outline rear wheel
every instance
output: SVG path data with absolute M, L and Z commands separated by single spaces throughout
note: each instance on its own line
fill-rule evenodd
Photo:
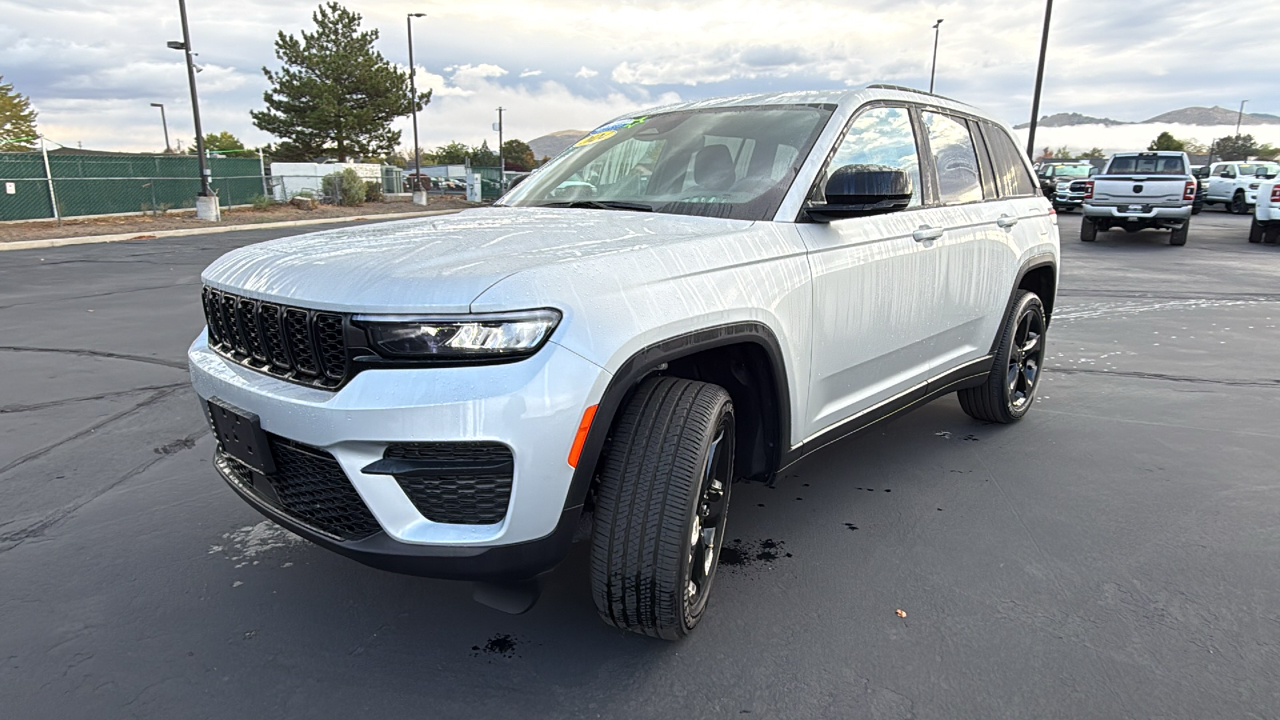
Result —
M 1096 240 L 1097 228 L 1096 222 L 1087 217 L 1082 220 L 1080 241 L 1087 242 L 1093 242 Z
M 705 611 L 724 538 L 733 467 L 735 425 L 732 402 L 724 388 L 707 383 L 663 377 L 642 382 L 620 418 L 601 471 L 596 503 L 592 556 L 592 593 L 599 613 L 607 623 L 626 630 L 668 640 L 683 638 L 696 626 Z
M 1246 197 L 1244 191 L 1241 190 L 1236 192 L 1228 206 L 1230 212 L 1234 214 L 1244 214 L 1248 212 L 1248 206 Z
M 1259 224 L 1255 215 L 1251 222 L 1250 230 L 1248 238 L 1248 242 L 1253 243 L 1261 243 L 1263 239 L 1264 230 L 1262 225 Z
M 1020 289 L 1006 318 L 991 370 L 985 383 L 979 387 L 963 389 L 957 393 L 961 407 L 965 413 L 979 420 L 1002 423 L 1011 423 L 1023 418 L 1033 403 L 1040 378 L 1045 354 L 1045 333 L 1047 325 L 1042 303 L 1037 294 Z
M 1186 244 L 1189 231 L 1190 222 L 1189 220 L 1182 223 L 1181 227 L 1173 229 L 1170 239 L 1170 244 L 1174 246 L 1183 246 Z

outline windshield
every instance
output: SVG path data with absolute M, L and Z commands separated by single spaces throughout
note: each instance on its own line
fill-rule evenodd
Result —
M 1259 164 L 1238 164 L 1239 174 L 1247 176 L 1258 176 L 1260 169 L 1264 175 L 1275 176 L 1280 169 L 1280 165 L 1272 163 L 1263 163 Z
M 1063 166 L 1056 166 L 1053 170 L 1052 174 L 1056 177 L 1088 177 L 1092 165 L 1065 165 Z
M 645 211 L 751 220 L 771 220 L 818 135 L 830 117 L 835 106 L 794 105 L 711 109 L 673 112 L 621 120 L 596 129 L 531 176 L 501 200 L 500 205 L 527 207 L 586 207 Z
M 1130 173 L 1156 175 L 1187 175 L 1185 165 L 1181 156 L 1171 156 L 1145 155 L 1121 156 L 1114 157 L 1108 169 L 1108 174 L 1125 174 Z

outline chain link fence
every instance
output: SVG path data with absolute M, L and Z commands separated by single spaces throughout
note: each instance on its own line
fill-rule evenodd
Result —
M 139 213 L 162 214 L 172 210 L 192 209 L 200 189 L 198 157 L 186 155 L 154 155 L 48 154 L 48 172 L 42 152 L 0 153 L 0 222 Z M 213 157 L 208 160 L 211 177 L 210 186 L 223 208 L 286 202 L 301 194 L 329 204 L 338 201 L 327 193 L 321 177 L 270 176 L 257 158 L 229 158 Z M 383 167 L 380 179 L 383 193 L 401 193 L 405 187 L 399 168 Z M 335 164 L 334 172 L 343 169 Z

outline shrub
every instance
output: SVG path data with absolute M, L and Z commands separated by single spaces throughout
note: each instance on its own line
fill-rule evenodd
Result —
M 333 199 L 336 204 L 343 205 L 359 205 L 364 202 L 366 193 L 365 181 L 351 168 L 347 168 L 324 177 L 324 189 L 325 195 Z
M 365 184 L 365 201 L 370 202 L 383 202 L 384 198 L 382 181 L 367 181 Z
M 254 210 L 265 210 L 272 206 L 274 203 L 273 199 L 263 195 L 260 194 L 252 196 L 250 201 Z

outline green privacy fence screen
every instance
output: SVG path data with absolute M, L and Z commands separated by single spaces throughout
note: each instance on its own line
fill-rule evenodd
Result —
M 198 157 L 187 155 L 51 155 L 47 158 L 60 217 L 123 213 L 151 212 L 194 207 L 194 199 L 200 188 Z M 0 221 L 54 218 L 49 181 L 41 152 L 29 153 L 0 153 Z M 211 186 L 224 207 L 250 203 L 254 197 L 265 194 L 261 166 L 257 158 L 214 158 L 209 159 Z

